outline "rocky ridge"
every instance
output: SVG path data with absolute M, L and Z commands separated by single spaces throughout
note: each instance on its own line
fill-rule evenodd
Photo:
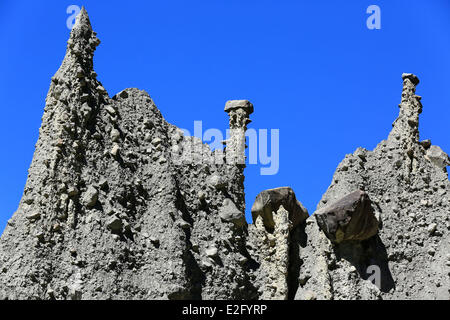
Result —
M 111 98 L 98 80 L 93 67 L 93 54 L 99 42 L 84 7 L 78 16 L 67 46 L 66 56 L 51 82 L 35 152 L 22 198 L 17 211 L 9 221 L 0 241 L 0 298 L 7 299 L 450 299 L 450 185 L 446 169 L 450 162 L 448 155 L 428 140 L 419 141 L 419 115 L 422 111 L 421 98 L 414 93 L 419 82 L 415 75 L 403 73 L 403 89 L 399 115 L 388 138 L 371 151 L 359 148 L 341 162 L 315 213 L 310 216 L 290 187 L 264 190 L 256 199 L 252 209 L 253 224 L 247 224 L 244 214 L 245 131 L 254 106 L 247 100 L 231 100 L 224 107 L 229 116 L 231 133 L 225 149 L 213 151 L 198 138 L 184 136 L 181 130 L 166 122 L 148 94 L 137 89 L 126 89 Z

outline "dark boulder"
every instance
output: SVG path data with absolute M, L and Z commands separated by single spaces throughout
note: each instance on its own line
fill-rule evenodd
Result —
M 292 223 L 293 228 L 308 218 L 309 215 L 307 210 L 296 198 L 294 191 L 289 187 L 281 187 L 279 188 L 265 190 L 258 194 L 253 205 L 251 210 L 253 221 L 254 223 L 258 216 L 262 216 L 265 227 L 270 229 L 274 227 L 273 212 L 277 212 L 277 211 L 281 205 L 289 212 L 289 218 Z
M 331 241 L 338 243 L 349 240 L 365 240 L 375 235 L 378 230 L 378 221 L 375 216 L 369 196 L 364 191 L 358 190 L 347 195 L 330 205 L 317 211 L 314 215 L 320 227 Z

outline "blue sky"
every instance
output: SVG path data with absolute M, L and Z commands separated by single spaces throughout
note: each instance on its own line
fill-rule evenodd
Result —
M 168 122 L 192 131 L 195 119 L 203 121 L 203 127 L 225 130 L 228 126 L 228 119 L 222 108 L 228 99 L 247 99 L 253 102 L 255 110 L 250 128 L 280 129 L 280 169 L 277 175 L 261 176 L 258 164 L 246 168 L 246 195 L 248 211 L 258 193 L 264 189 L 290 185 L 311 214 L 330 183 L 335 169 L 344 156 L 360 146 L 370 149 L 387 136 L 398 113 L 402 84 L 401 73 L 406 72 L 416 73 L 421 81 L 416 92 L 423 97 L 424 108 L 420 125 L 421 139 L 429 139 L 450 153 L 449 129 L 450 109 L 450 1 L 444 0 L 264 1 L 259 0 L 155 1 L 24 1 L 0 0 L 0 61 L 1 65 L 0 80 L 1 114 L 0 121 L 0 231 L 16 210 L 22 194 L 34 150 L 50 80 L 63 60 L 69 32 L 66 26 L 67 7 L 72 4 L 86 6 L 94 29 L 102 42 L 95 53 L 95 68 L 101 81 L 111 96 L 128 86 L 147 90 Z M 367 6 L 377 4 L 381 10 L 381 30 L 369 30 L 366 26 Z

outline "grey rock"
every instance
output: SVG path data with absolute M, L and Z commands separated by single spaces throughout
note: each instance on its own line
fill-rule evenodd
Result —
M 253 224 L 247 225 L 242 218 L 246 205 L 244 200 L 245 132 L 254 106 L 247 100 L 228 101 L 224 109 L 228 113 L 230 133 L 223 156 L 225 163 L 214 163 L 215 154 L 198 140 L 183 135 L 180 130 L 165 120 L 146 91 L 129 88 L 110 98 L 93 69 L 93 53 L 100 43 L 83 7 L 71 32 L 63 62 L 51 81 L 35 151 L 23 195 L 17 210 L 8 222 L 0 240 L 0 299 L 97 299 L 137 300 L 160 299 L 336 299 L 450 299 L 449 259 L 450 241 L 448 221 L 450 185 L 444 165 L 446 161 L 444 153 L 419 140 L 419 115 L 422 111 L 421 97 L 415 94 L 418 77 L 404 73 L 400 113 L 387 140 L 383 141 L 372 151 L 361 148 L 346 157 L 337 168 L 330 186 L 319 203 L 315 214 L 310 217 L 289 187 L 261 191 L 252 208 Z M 367 237 L 374 229 L 356 224 L 366 234 L 357 241 L 331 241 L 323 231 L 329 220 L 320 228 L 317 218 L 326 208 L 355 190 L 362 190 L 371 199 L 373 212 L 379 223 L 377 234 Z M 344 234 L 360 234 L 349 227 L 359 213 L 368 217 L 369 227 L 374 220 L 370 212 L 360 209 L 360 198 L 353 201 L 352 214 L 342 211 L 333 224 L 344 222 Z M 180 158 L 193 142 L 200 147 L 192 159 Z M 368 280 L 376 266 L 380 271 L 380 284 Z M 174 145 L 178 146 L 177 152 L 171 152 Z
M 414 86 L 417 86 L 419 84 L 419 80 L 417 76 L 411 73 L 404 73 L 403 72 L 402 77 L 403 80 L 408 79 L 412 82 Z
M 69 187 L 68 191 L 67 189 L 68 195 L 69 197 L 73 197 L 77 196 L 79 192 L 77 188 L 75 187 Z
M 225 221 L 234 223 L 237 227 L 241 227 L 245 225 L 246 223 L 245 217 L 242 211 L 238 210 L 236 206 L 232 200 L 227 198 L 223 201 L 223 203 L 219 211 L 219 215 L 221 219 Z
M 430 235 L 434 234 L 434 232 L 435 232 L 437 228 L 437 224 L 435 223 L 431 223 L 427 228 L 427 230 Z
M 105 105 L 105 108 L 108 112 L 109 114 L 114 116 L 116 114 L 116 110 L 111 106 L 107 105 L 106 107 Z
M 98 190 L 92 186 L 89 186 L 83 195 L 83 202 L 85 206 L 89 207 L 93 207 L 97 203 L 98 197 Z
M 431 140 L 427 139 L 422 141 L 421 140 L 420 145 L 421 145 L 426 149 L 430 148 L 431 144 Z
M 250 114 L 253 113 L 254 109 L 253 104 L 247 100 L 228 100 L 226 104 L 224 110 L 224 111 L 229 113 L 231 110 L 238 109 L 243 109 L 247 111 L 249 115 Z
M 444 152 L 442 150 L 439 146 L 431 145 L 433 146 L 430 146 L 426 153 L 426 158 L 439 168 L 444 168 L 450 165 L 450 159 L 448 155 Z
M 117 217 L 111 217 L 108 221 L 106 225 L 108 229 L 109 229 L 114 232 L 118 232 L 122 231 L 123 224 L 121 219 Z
M 226 187 L 227 182 L 226 181 L 223 177 L 217 174 L 213 174 L 209 179 L 209 184 L 213 187 L 217 189 L 222 189 L 225 187 Z
M 178 224 L 181 228 L 185 229 L 189 229 L 191 226 L 187 221 L 181 220 L 177 222 L 179 223 Z
M 118 144 L 114 144 L 110 152 L 112 154 L 110 155 L 116 156 L 118 155 L 120 150 L 120 146 Z
M 38 140 L 23 198 L 0 239 L 0 298 L 17 299 L 131 299 L 255 299 L 259 296 L 250 279 L 249 263 L 242 263 L 243 254 L 249 259 L 246 246 L 247 236 L 245 227 L 233 228 L 220 217 L 219 211 L 227 197 L 242 213 L 245 209 L 243 168 L 232 164 L 213 164 L 214 155 L 205 144 L 199 161 L 179 162 L 170 151 L 172 137 L 181 151 L 191 142 L 191 138 L 183 136 L 180 129 L 166 122 L 147 92 L 129 88 L 110 98 L 93 69 L 93 52 L 100 42 L 91 27 L 87 13 L 83 7 L 72 30 L 63 62 L 51 81 Z M 214 260 L 201 252 L 200 248 L 209 248 L 213 246 L 211 239 L 227 240 L 227 253 Z M 57 159 L 53 157 L 55 147 L 62 149 Z M 242 222 L 231 211 L 231 219 L 238 224 Z M 155 162 L 150 157 L 147 150 L 157 155 Z M 213 172 L 219 178 L 209 182 Z M 229 270 L 233 270 L 237 276 L 230 277 Z M 73 146 L 77 142 L 77 150 L 65 146 Z M 209 267 L 203 269 L 204 258 Z M 77 249 L 72 255 L 69 248 Z
M 205 250 L 205 254 L 210 257 L 216 257 L 218 254 L 218 249 L 215 247 L 210 247 Z
M 262 217 L 264 225 L 268 228 L 274 228 L 275 224 L 274 225 L 273 213 L 278 211 L 278 208 L 282 205 L 289 213 L 289 218 L 292 222 L 294 227 L 301 223 L 309 217 L 308 212 L 296 198 L 295 194 L 290 187 L 282 187 L 278 188 L 265 190 L 258 194 L 251 210 L 254 223 L 259 215 Z
M 113 142 L 117 142 L 120 138 L 120 133 L 117 129 L 113 129 L 110 134 L 111 136 L 111 138 Z
M 157 137 L 158 138 L 154 138 L 152 141 L 152 145 L 157 146 L 161 144 L 162 142 L 162 140 L 161 139 Z
M 29 214 L 26 217 L 27 219 L 32 220 L 36 220 L 40 218 L 41 216 L 42 215 L 38 212 L 33 212 Z

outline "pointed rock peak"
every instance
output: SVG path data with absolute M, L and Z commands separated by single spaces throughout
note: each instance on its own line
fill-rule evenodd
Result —
M 96 79 L 97 75 L 94 70 L 93 60 L 94 52 L 100 42 L 92 28 L 88 15 L 84 7 L 83 7 L 78 14 L 74 25 L 71 31 L 67 46 L 66 54 L 62 63 L 52 80 L 51 96 L 57 100 L 61 100 L 66 104 L 68 104 L 67 98 L 70 91 L 66 90 L 66 85 L 70 83 L 70 88 L 72 92 L 84 92 L 79 98 L 83 104 L 88 101 L 96 101 L 95 97 L 89 97 L 89 93 L 97 92 L 103 96 L 107 96 L 106 91 Z M 89 112 L 85 111 L 85 119 L 89 118 Z
M 419 143 L 419 132 L 418 128 L 419 124 L 419 116 L 422 111 L 421 97 L 415 94 L 416 87 L 419 83 L 419 79 L 416 75 L 409 73 L 402 74 L 403 86 L 401 102 L 399 105 L 400 111 L 398 117 L 393 124 L 393 128 L 389 136 L 390 140 L 394 140 L 406 142 L 407 141 L 414 143 Z M 407 143 L 409 148 L 412 146 Z
M 72 31 L 80 29 L 87 29 L 92 30 L 92 26 L 91 26 L 88 14 L 84 6 L 83 6 L 76 18 L 75 24 L 74 25 Z
M 68 43 L 68 48 L 73 55 L 78 56 L 84 56 L 91 57 L 96 48 L 100 43 L 99 39 L 96 37 L 96 33 L 93 32 L 89 17 L 84 7 L 83 6 L 77 17 L 74 25 L 72 29 Z

